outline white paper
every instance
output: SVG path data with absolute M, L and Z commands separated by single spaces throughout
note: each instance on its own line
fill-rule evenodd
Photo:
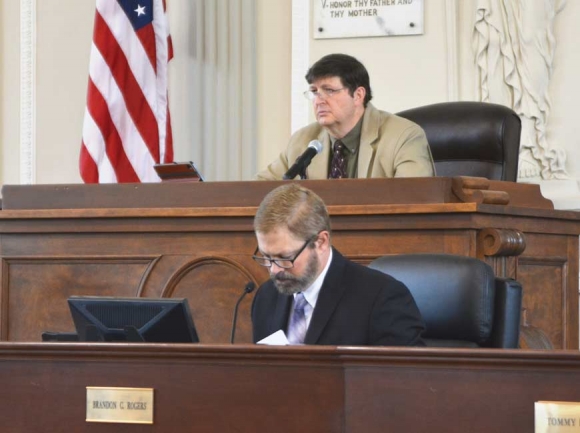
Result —
M 257 344 L 274 345 L 288 345 L 290 344 L 283 330 L 279 330 L 267 337 L 257 342 Z

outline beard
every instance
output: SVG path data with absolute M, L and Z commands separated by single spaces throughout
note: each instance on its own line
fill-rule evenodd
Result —
M 286 295 L 291 295 L 304 291 L 313 283 L 317 276 L 319 269 L 318 255 L 311 253 L 308 260 L 306 267 L 302 275 L 293 275 L 286 271 L 281 271 L 276 274 L 270 276 L 270 278 L 273 282 L 279 293 Z

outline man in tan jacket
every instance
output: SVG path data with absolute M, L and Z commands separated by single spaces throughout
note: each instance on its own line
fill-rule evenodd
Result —
M 304 127 L 293 134 L 287 147 L 275 161 L 257 175 L 258 180 L 281 180 L 288 169 L 307 148 L 311 140 L 319 140 L 323 150 L 313 158 L 305 173 L 308 179 L 345 178 L 422 177 L 435 175 L 434 164 L 424 131 L 415 123 L 389 113 L 378 110 L 369 102 L 372 97 L 368 73 L 365 67 L 355 58 L 344 54 L 331 54 L 322 58 L 311 67 L 305 77 L 310 86 L 304 95 L 312 101 L 317 122 Z

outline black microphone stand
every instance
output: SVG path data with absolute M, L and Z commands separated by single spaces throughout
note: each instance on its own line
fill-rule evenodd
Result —
M 233 316 L 232 328 L 231 332 L 230 343 L 233 344 L 235 335 L 237 319 L 238 311 L 239 306 L 241 302 L 247 294 L 252 292 L 255 288 L 255 284 L 251 281 L 246 284 L 244 291 L 238 300 L 235 306 Z

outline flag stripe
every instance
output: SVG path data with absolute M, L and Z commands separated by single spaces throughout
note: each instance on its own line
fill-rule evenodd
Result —
M 168 102 L 167 91 L 161 91 L 168 88 L 168 69 L 163 67 L 171 60 L 170 54 L 171 42 L 168 30 L 168 24 L 163 3 L 157 2 L 154 5 L 154 15 L 159 18 L 153 21 L 153 26 L 155 30 L 157 47 L 156 51 L 158 64 L 157 83 L 157 87 L 160 91 L 158 95 L 158 106 L 160 146 L 160 161 L 167 161 L 166 153 L 169 148 L 172 155 L 172 135 L 167 133 L 167 127 L 170 127 L 170 118 L 167 116 L 168 112 Z M 173 161 L 173 155 L 170 160 Z
M 95 44 L 109 67 L 125 101 L 126 107 L 155 161 L 159 161 L 159 139 L 156 118 L 150 106 L 147 102 L 123 52 L 119 48 L 116 40 L 101 16 L 97 13 L 96 28 L 94 40 Z
M 84 170 L 81 170 L 81 174 L 82 178 L 85 183 L 98 183 L 99 177 L 99 172 L 98 167 L 95 163 L 90 154 L 89 154 L 84 142 L 83 141 L 81 148 L 80 163 Z
M 154 163 L 173 161 L 172 134 L 167 94 L 168 78 L 167 66 L 172 52 L 164 0 L 142 1 L 134 5 L 128 0 L 96 0 L 95 22 L 89 67 L 89 80 L 87 92 L 87 101 L 79 165 L 83 182 L 140 182 L 160 181 L 153 168 Z
M 117 178 L 113 167 L 107 157 L 105 151 L 105 142 L 98 127 L 86 109 L 83 127 L 83 142 L 86 151 L 97 168 L 96 179 L 94 182 L 103 183 L 108 183 L 117 182 Z M 91 178 L 94 179 L 95 175 L 91 175 Z
M 122 138 L 123 146 L 125 152 L 132 165 L 138 173 L 141 181 L 148 181 L 156 176 L 153 169 L 155 162 L 126 107 L 124 98 L 121 91 L 116 82 L 113 78 L 104 60 L 98 51 L 92 57 L 90 67 L 90 76 L 93 77 L 92 81 L 100 93 L 106 100 L 110 118 L 119 134 Z M 108 141 L 108 136 L 104 138 Z M 136 169 L 140 166 L 140 170 Z
M 87 108 L 90 114 L 101 134 L 101 137 L 105 138 L 104 145 L 108 159 L 115 173 L 118 182 L 139 182 L 139 178 L 135 172 L 124 150 L 121 138 L 110 116 L 106 101 L 91 80 L 89 83 L 89 100 L 91 101 Z
M 164 156 L 162 161 L 165 163 L 173 162 L 174 155 L 173 154 L 173 148 L 172 143 L 173 141 L 170 116 L 169 108 L 167 106 L 167 111 L 166 134 L 166 144 Z
M 148 103 L 152 108 L 154 112 L 156 111 L 157 101 L 156 101 L 158 90 L 154 85 L 156 78 L 156 62 L 149 61 L 149 55 L 139 38 L 133 30 L 131 23 L 120 6 L 117 1 L 106 0 L 98 3 L 97 11 L 100 17 L 101 21 L 100 25 L 104 25 L 108 30 L 115 42 L 110 48 L 113 53 L 120 50 L 128 64 L 133 76 L 138 83 L 140 88 Z M 153 24 L 142 28 L 140 31 L 148 28 L 155 31 Z M 166 67 L 166 60 L 162 65 L 162 72 Z M 101 31 L 95 27 L 95 33 Z
M 151 26 L 147 26 L 136 32 L 136 34 L 145 50 L 147 54 L 149 60 L 155 72 L 157 70 L 156 51 L 156 47 L 155 34 L 153 29 Z

